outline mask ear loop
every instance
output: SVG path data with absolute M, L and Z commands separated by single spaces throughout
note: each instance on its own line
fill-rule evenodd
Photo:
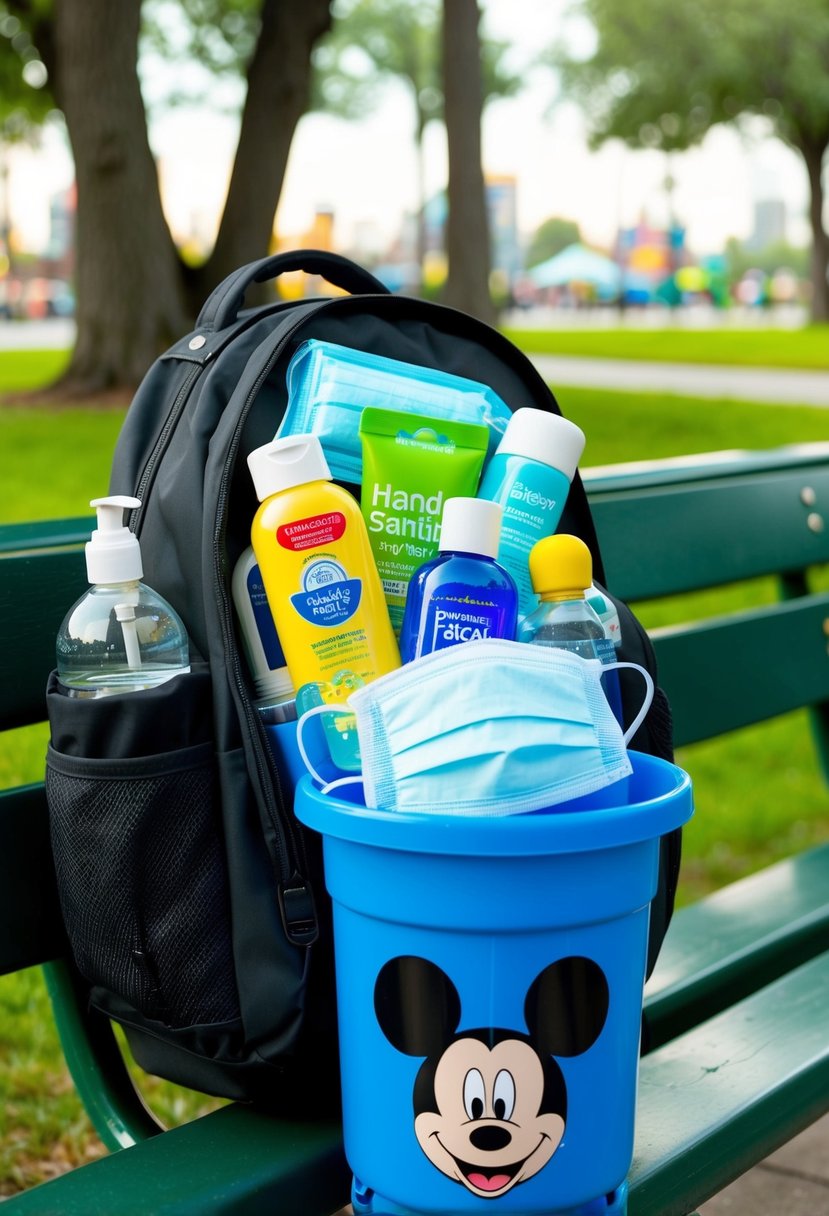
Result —
M 296 741 L 300 756 L 306 768 L 311 776 L 321 788 L 321 792 L 325 794 L 336 788 L 346 785 L 362 784 L 362 776 L 356 777 L 343 777 L 327 782 L 315 768 L 307 751 L 302 737 L 305 723 L 309 718 L 326 714 L 337 714 L 341 715 L 351 712 L 334 706 L 321 705 L 313 707 L 303 713 L 297 722 Z
M 638 664 L 626 661 L 617 661 L 602 666 L 602 671 L 616 670 L 627 668 L 637 671 L 643 677 L 646 687 L 645 696 L 642 706 L 631 724 L 624 733 L 623 740 L 626 747 L 641 725 L 652 703 L 655 690 L 654 682 L 649 672 Z

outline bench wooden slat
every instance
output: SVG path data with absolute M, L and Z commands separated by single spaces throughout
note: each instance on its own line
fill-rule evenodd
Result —
M 46 553 L 34 551 L 0 558 L 0 619 L 3 623 L 5 638 L 15 640 L 4 648 L 4 679 L 0 683 L 0 730 L 45 720 L 45 688 L 48 675 L 55 665 L 55 637 L 69 607 L 88 589 L 83 549 L 70 549 Z
M 822 593 L 708 621 L 652 631 L 661 682 L 671 702 L 676 746 L 710 738 L 799 708 L 829 700 L 829 593 Z
M 332 1124 L 291 1123 L 241 1105 L 233 1105 L 75 1170 L 65 1176 L 7 1200 L 9 1216 L 88 1216 L 92 1213 L 110 1213 L 127 1216 L 204 1216 L 208 1212 L 219 1211 L 256 1216 L 328 1216 L 349 1201 L 350 1175 L 343 1156 L 340 1129 Z
M 51 851 L 45 793 L 41 784 L 0 792 L 0 858 L 7 859 L 0 888 L 0 975 L 15 971 L 59 957 L 67 949 L 58 899 Z
M 675 485 L 693 481 L 720 479 L 734 475 L 746 476 L 764 472 L 818 469 L 829 464 L 829 440 L 785 445 L 767 449 L 730 449 L 586 467 L 581 472 L 589 493 L 605 493 L 620 489 L 636 492 L 656 486 Z
M 780 862 L 717 891 L 676 914 L 670 926 L 655 969 L 645 989 L 649 1045 L 654 1049 L 826 949 L 829 938 L 829 843 Z
M 815 467 L 748 476 L 742 475 L 642 489 L 641 493 L 593 489 L 589 495 L 610 589 L 626 601 L 673 595 L 829 561 L 829 467 Z M 711 544 L 717 535 L 727 536 L 727 543 Z M 822 521 L 822 530 L 811 521 L 813 516 Z
M 648 1056 L 642 1061 L 629 1216 L 684 1216 L 829 1110 L 829 1041 L 825 1012 L 829 1004 L 829 956 L 826 952 Z
M 3 524 L 0 528 L 0 555 L 7 553 L 16 553 L 34 548 L 40 550 L 57 547 L 77 546 L 88 541 L 96 523 L 94 515 L 50 520 Z

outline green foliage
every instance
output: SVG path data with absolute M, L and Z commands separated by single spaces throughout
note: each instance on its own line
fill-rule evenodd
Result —
M 194 63 L 204 69 L 202 75 L 186 74 L 187 83 L 183 85 L 184 73 L 177 76 L 177 84 L 162 97 L 154 100 L 154 105 L 172 106 L 183 103 L 217 103 L 216 80 L 243 81 L 255 48 L 261 25 L 262 0 L 142 0 L 141 55 L 154 54 L 172 63 Z M 244 96 L 240 90 L 238 101 Z
M 700 140 L 714 123 L 734 120 L 744 112 L 758 114 L 769 120 L 778 136 L 801 150 L 807 145 L 825 147 L 829 139 L 829 79 L 825 67 L 829 50 L 829 9 L 824 0 L 807 0 L 795 6 L 780 5 L 778 0 L 699 0 L 693 5 L 677 5 L 671 0 L 634 0 L 621 6 L 614 0 L 582 0 L 578 8 L 595 26 L 597 41 L 594 53 L 583 59 L 559 45 L 552 58 L 561 71 L 564 91 L 578 99 L 587 113 L 594 144 L 616 136 L 634 147 L 657 147 L 668 151 L 687 148 Z
M 403 82 L 412 98 L 416 116 L 416 139 L 421 140 L 427 123 L 443 116 L 440 52 L 442 11 L 436 0 L 337 0 L 334 9 L 335 22 L 330 33 L 322 40 L 314 55 L 316 71 L 315 106 L 349 117 L 367 112 L 378 103 L 384 86 L 393 78 Z M 491 99 L 513 95 L 520 88 L 521 78 L 507 69 L 504 60 L 509 45 L 481 36 L 481 52 L 484 104 Z
M 525 262 L 528 269 L 545 261 L 572 244 L 581 240 L 580 228 L 576 221 L 555 217 L 544 220 L 532 237 L 526 257 Z
M 764 248 L 756 250 L 748 248 L 734 237 L 727 241 L 725 250 L 730 280 L 737 282 L 748 269 L 757 268 L 769 275 L 784 267 L 791 270 L 800 280 L 808 279 L 810 254 L 808 247 L 795 247 L 783 241 L 772 242 Z M 829 345 L 829 334 L 826 341 Z
M 419 139 L 429 121 L 442 117 L 439 47 L 442 9 L 436 0 L 335 0 L 333 30 L 318 43 L 313 53 L 314 70 L 311 109 L 325 110 L 347 119 L 358 119 L 376 108 L 390 79 L 402 81 L 411 95 L 416 113 L 416 132 Z M 206 70 L 203 78 L 164 97 L 164 104 L 205 99 L 211 78 L 243 78 L 260 30 L 262 0 L 143 0 L 143 47 L 172 62 L 192 59 Z M 488 39 L 481 40 L 485 99 L 512 95 L 520 86 L 520 77 L 507 71 L 503 63 L 508 44 Z
M 47 15 L 50 6 L 47 0 L 29 0 L 29 3 L 14 4 L 12 12 L 7 5 L 0 3 L 0 139 L 9 142 L 33 139 L 38 128 L 53 111 L 55 106 L 47 71 L 35 42 L 39 22 Z
M 202 64 L 214 76 L 226 73 L 243 74 L 251 57 L 259 31 L 262 0 L 149 0 L 144 0 L 142 8 L 142 33 L 148 46 L 166 58 L 178 59 L 185 55 Z

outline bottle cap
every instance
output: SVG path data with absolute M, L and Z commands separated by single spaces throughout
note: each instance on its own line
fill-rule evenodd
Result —
M 142 579 L 143 571 L 141 553 L 138 537 L 123 524 L 123 511 L 141 506 L 140 500 L 126 496 L 109 496 L 92 500 L 89 505 L 97 511 L 97 526 L 85 548 L 88 581 L 93 584 L 118 583 Z
M 552 467 L 563 473 L 571 482 L 585 447 L 585 435 L 579 427 L 559 415 L 535 408 L 523 407 L 515 411 L 509 419 L 505 432 L 498 445 L 497 454 L 517 455 Z
M 585 599 L 585 591 L 592 583 L 592 558 L 589 548 L 580 538 L 566 534 L 558 534 L 540 539 L 532 548 L 529 558 L 529 570 L 534 591 L 544 600 L 559 599 Z
M 439 543 L 439 550 L 470 553 L 492 558 L 498 555 L 503 509 L 497 502 L 469 497 L 454 497 L 446 500 L 443 510 Z
M 307 434 L 277 438 L 249 453 L 247 461 L 258 499 L 262 501 L 278 492 L 318 480 L 331 480 L 331 473 L 319 440 L 315 435 Z

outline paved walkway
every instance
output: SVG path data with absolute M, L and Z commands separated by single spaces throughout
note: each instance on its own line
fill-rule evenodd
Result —
M 674 393 L 705 397 L 739 399 L 780 404 L 800 404 L 829 408 L 829 373 L 787 369 L 687 364 L 562 356 L 532 355 L 531 359 L 546 380 L 555 387 L 590 387 L 631 391 Z M 74 323 L 70 320 L 54 319 L 40 322 L 0 322 L 0 349 L 43 348 L 58 348 L 70 345 L 74 336 Z
M 704 397 L 741 399 L 765 403 L 810 405 L 829 408 L 829 373 L 789 369 L 726 366 L 541 355 L 530 355 L 532 362 L 553 387 L 592 387 L 627 391 L 664 392 Z
M 829 1211 L 829 1115 L 745 1174 L 699 1209 L 699 1216 L 755 1216 L 758 1212 L 771 1216 L 825 1216 Z

